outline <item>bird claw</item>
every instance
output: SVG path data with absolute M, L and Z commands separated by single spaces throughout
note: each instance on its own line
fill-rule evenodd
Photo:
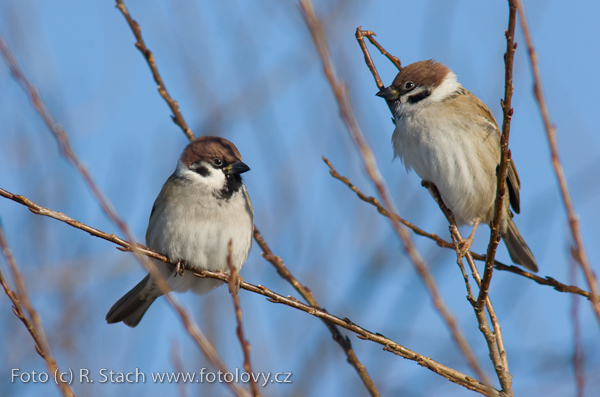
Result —
M 183 276 L 185 268 L 185 266 L 188 264 L 183 260 L 181 260 L 176 263 L 175 268 L 176 275 Z
M 238 293 L 241 286 L 241 285 L 244 281 L 241 275 L 240 276 L 239 272 L 235 281 L 236 294 Z
M 465 257 L 468 252 L 469 251 L 474 239 L 474 234 L 472 233 L 468 238 L 460 240 L 455 243 L 457 247 L 458 253 L 461 257 Z
M 473 242 L 476 230 L 480 222 L 479 218 L 475 219 L 473 229 L 469 237 L 455 241 L 455 245 L 457 253 L 460 257 L 464 257 L 469 251 Z M 458 229 L 456 234 L 458 237 Z

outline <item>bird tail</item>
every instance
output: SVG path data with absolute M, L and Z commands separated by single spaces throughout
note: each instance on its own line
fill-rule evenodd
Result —
M 148 309 L 155 299 L 161 295 L 157 288 L 153 284 L 149 274 L 121 298 L 112 306 L 106 316 L 106 321 L 110 324 L 123 321 L 127 325 L 131 327 L 136 327 Z
M 507 247 L 510 256 L 513 262 L 524 267 L 530 271 L 537 272 L 538 268 L 536 261 L 531 251 L 521 235 L 510 215 L 507 218 L 507 229 L 505 233 L 502 233 L 502 237 Z

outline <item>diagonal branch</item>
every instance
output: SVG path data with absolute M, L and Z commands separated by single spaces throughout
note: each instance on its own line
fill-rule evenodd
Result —
M 36 352 L 43 358 L 46 363 L 49 373 L 55 375 L 60 373 L 56 362 L 51 353 L 49 344 L 44 331 L 39 315 L 30 302 L 24 281 L 20 273 L 5 236 L 3 227 L 0 222 L 0 247 L 8 263 L 18 292 L 11 291 L 0 270 L 0 284 L 13 304 L 13 312 L 23 323 L 33 339 L 34 340 Z M 56 382 L 63 396 L 75 396 L 67 382 L 63 380 L 61 376 L 55 377 Z M 29 317 L 24 314 L 23 306 Z
M 190 128 L 187 125 L 179 109 L 177 101 L 173 100 L 167 90 L 161 76 L 158 71 L 153 53 L 146 46 L 141 34 L 141 29 L 139 25 L 130 15 L 125 5 L 122 0 L 116 0 L 116 7 L 119 9 L 126 19 L 136 39 L 136 47 L 142 54 L 146 60 L 149 66 L 154 79 L 158 86 L 158 91 L 161 96 L 166 102 L 170 108 L 173 114 L 171 117 L 173 122 L 181 128 L 190 141 L 194 139 L 194 135 Z
M 347 318 L 343 319 L 330 314 L 326 310 L 311 304 L 306 304 L 290 296 L 283 296 L 261 285 L 254 285 L 241 280 L 240 288 L 265 296 L 273 303 L 281 303 L 322 319 L 329 328 L 335 327 L 341 339 L 349 343 L 349 338 L 341 336 L 337 327 L 342 327 L 356 334 L 359 338 L 371 341 L 383 345 L 385 350 L 413 361 L 423 366 L 453 382 L 482 394 L 490 396 L 499 396 L 498 391 L 489 387 L 477 380 L 415 352 L 377 333 L 373 333 L 357 325 Z M 119 245 L 118 249 L 125 251 L 130 251 L 134 249 L 132 244 L 112 234 L 106 233 L 77 221 L 64 214 L 42 207 L 23 196 L 15 195 L 0 188 L 0 195 L 27 206 L 33 213 L 53 218 L 85 231 L 96 237 L 101 238 Z M 197 277 L 218 279 L 227 283 L 230 279 L 230 275 L 222 272 L 196 271 L 185 266 L 185 271 L 190 271 Z M 263 256 L 271 262 L 279 262 L 276 268 L 285 274 L 287 269 L 279 257 L 274 256 L 262 238 L 259 238 L 259 244 L 264 252 Z M 138 244 L 135 248 L 144 255 L 164 262 L 176 267 L 178 263 L 171 263 L 167 257 Z M 289 274 L 290 282 L 302 290 L 304 296 L 312 297 L 312 293 Z M 314 302 L 314 297 L 306 299 Z M 245 395 L 245 389 L 241 391 Z
M 360 199 L 374 206 L 380 214 L 403 224 L 412 229 L 414 233 L 428 238 L 434 241 L 441 247 L 455 249 L 455 244 L 446 241 L 435 234 L 426 232 L 402 218 L 397 214 L 389 211 L 383 207 L 376 198 L 366 195 L 354 185 L 347 178 L 340 175 L 326 158 L 323 158 L 330 169 L 330 173 L 332 176 L 348 186 L 351 190 L 355 192 Z M 515 266 L 506 265 L 494 259 L 494 265 L 497 270 L 505 271 L 513 273 L 529 279 L 541 285 L 549 286 L 560 292 L 575 294 L 585 297 L 589 299 L 590 293 L 574 285 L 566 285 L 549 276 L 541 277 Z M 469 252 L 473 259 L 485 261 L 487 256 L 470 251 Z
M 372 182 L 375 186 L 385 206 L 395 213 L 394 206 L 384 181 L 379 172 L 374 155 L 364 137 L 356 119 L 348 96 L 346 87 L 337 77 L 327 41 L 321 24 L 315 14 L 310 0 L 301 0 L 300 5 L 303 16 L 321 60 L 324 74 L 330 85 L 335 98 L 339 106 L 340 116 L 360 154 L 367 173 Z M 434 306 L 446 324 L 454 340 L 474 372 L 482 379 L 484 383 L 489 384 L 488 377 L 481 368 L 468 342 L 460 330 L 455 319 L 446 307 L 428 266 L 417 251 L 407 230 L 401 227 L 397 222 L 391 221 L 392 227 L 402 242 L 407 253 L 431 295 Z
M 229 270 L 228 285 L 230 293 L 232 297 L 237 325 L 236 332 L 238 338 L 242 349 L 244 359 L 243 362 L 243 367 L 245 372 L 251 375 L 253 374 L 250 358 L 250 345 L 245 336 L 242 319 L 242 312 L 238 292 L 240 284 L 242 281 L 237 268 L 232 264 L 232 239 L 230 239 L 228 243 L 228 250 L 227 263 Z M 260 394 L 256 380 L 254 376 L 250 376 L 249 382 L 251 391 L 253 397 L 260 397 Z

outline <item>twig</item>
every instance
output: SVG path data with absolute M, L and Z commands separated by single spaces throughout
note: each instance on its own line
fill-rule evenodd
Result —
M 503 115 L 502 132 L 500 140 L 501 152 L 500 164 L 497 169 L 497 188 L 496 197 L 494 205 L 494 215 L 490 227 L 490 240 L 487 250 L 485 266 L 479 294 L 476 307 L 477 310 L 483 310 L 483 306 L 489 291 L 489 287 L 494 269 L 493 264 L 496 252 L 500 239 L 500 225 L 503 213 L 505 212 L 504 203 L 506 192 L 506 179 L 508 167 L 509 153 L 508 147 L 510 131 L 510 123 L 512 118 L 513 110 L 511 106 L 513 91 L 512 76 L 514 55 L 516 47 L 514 40 L 514 36 L 516 21 L 516 8 L 509 1 L 509 17 L 508 28 L 505 32 L 507 47 L 504 57 L 505 67 L 505 93 L 502 102 Z M 506 386 L 511 384 L 510 378 L 505 380 Z
M 250 344 L 246 339 L 244 333 L 242 319 L 242 312 L 238 292 L 240 284 L 242 280 L 237 270 L 232 262 L 232 239 L 230 239 L 228 243 L 228 252 L 227 263 L 229 270 L 229 279 L 228 281 L 229 291 L 232 297 L 237 324 L 236 331 L 237 336 L 241 345 L 244 359 L 243 362 L 243 366 L 246 373 L 250 375 L 249 381 L 251 392 L 254 397 L 261 396 L 255 379 L 253 375 L 250 359 Z
M 136 39 L 135 46 L 142 54 L 146 60 L 150 69 L 154 79 L 158 86 L 158 91 L 161 96 L 167 103 L 173 114 L 171 117 L 173 122 L 181 128 L 190 141 L 194 139 L 194 135 L 190 128 L 187 125 L 179 109 L 177 101 L 173 100 L 167 90 L 161 76 L 158 71 L 153 53 L 147 48 L 141 34 L 141 29 L 139 25 L 130 15 L 125 5 L 122 0 L 116 0 L 116 7 L 119 9 L 126 19 Z
M 165 87 L 162 83 L 162 79 L 156 67 L 153 55 L 146 47 L 141 35 L 141 29 L 136 21 L 132 19 L 122 0 L 117 0 L 117 6 L 121 11 L 125 17 L 137 40 L 136 46 L 143 54 L 151 70 L 155 80 L 159 85 L 159 90 L 163 98 L 172 109 L 175 115 L 174 122 L 181 128 L 188 139 L 192 140 L 194 136 L 192 132 L 188 127 L 178 109 L 177 101 L 172 100 Z M 331 324 L 326 324 L 332 334 L 333 338 L 344 350 L 347 356 L 349 362 L 356 370 L 358 374 L 372 396 L 378 396 L 379 394 L 365 368 L 356 355 L 352 348 L 351 343 L 348 339 L 343 337 L 335 326 Z M 294 279 L 290 272 L 285 269 L 289 277 L 283 277 L 287 280 L 297 289 L 300 284 Z M 254 236 L 256 241 L 260 244 L 259 240 L 263 242 L 265 241 L 255 227 Z M 281 269 L 276 267 L 280 275 L 282 273 Z M 306 292 L 309 289 L 305 288 Z
M 300 0 L 301 11 L 321 60 L 324 74 L 330 85 L 340 110 L 340 116 L 360 154 L 369 177 L 375 186 L 385 206 L 395 213 L 393 204 L 384 181 L 380 174 L 373 154 L 365 139 L 355 118 L 354 114 L 345 85 L 337 78 L 332 59 L 322 25 L 315 14 L 310 0 Z M 460 330 L 456 321 L 447 308 L 438 290 L 427 264 L 423 260 L 414 246 L 410 235 L 407 230 L 401 227 L 397 222 L 391 221 L 392 227 L 402 242 L 407 253 L 431 295 L 434 306 L 444 321 L 457 345 L 465 357 L 470 367 L 484 383 L 489 384 L 488 377 L 481 368 L 468 342 Z
M 327 164 L 330 169 L 330 175 L 348 186 L 351 190 L 355 192 L 360 199 L 373 205 L 379 213 L 395 221 L 399 222 L 413 230 L 414 233 L 421 236 L 427 237 L 433 240 L 441 247 L 450 248 L 454 249 L 455 248 L 454 244 L 447 241 L 435 234 L 429 233 L 423 230 L 402 218 L 397 214 L 393 212 L 390 212 L 380 204 L 378 200 L 374 197 L 366 195 L 357 188 L 345 177 L 340 175 L 336 170 L 328 159 L 322 156 L 323 161 Z
M 30 302 L 24 281 L 19 271 L 15 260 L 6 240 L 2 225 L 0 222 L 0 248 L 7 261 L 18 292 L 16 293 L 10 289 L 0 270 L 0 282 L 6 294 L 13 304 L 13 311 L 16 317 L 21 320 L 30 334 L 35 344 L 35 350 L 44 360 L 48 369 L 49 373 L 53 375 L 60 390 L 63 396 L 75 396 L 68 384 L 61 376 L 55 376 L 60 373 L 55 360 L 52 355 L 50 349 L 39 315 Z M 29 318 L 25 315 L 22 307 L 27 311 Z
M 581 328 L 579 320 L 579 302 L 577 298 L 573 296 L 571 300 L 571 320 L 573 324 L 573 352 L 572 361 L 575 384 L 575 389 L 576 387 L 578 397 L 583 397 L 585 388 L 584 354 L 583 345 L 581 335 Z M 577 276 L 577 268 L 574 260 L 572 260 L 569 267 L 569 278 L 571 282 L 574 282 Z
M 365 60 L 365 61 L 375 80 L 376 84 L 379 89 L 383 89 L 384 85 L 379 75 L 373 62 L 369 52 L 366 47 L 363 37 L 370 37 L 376 35 L 370 31 L 366 31 L 362 30 L 360 26 L 356 29 L 355 36 L 362 50 Z
M 589 299 L 591 294 L 587 291 L 583 290 L 576 286 L 572 285 L 567 285 L 560 282 L 553 278 L 548 276 L 544 278 L 523 270 L 515 266 L 503 264 L 495 260 L 495 266 L 497 270 L 507 271 L 528 278 L 541 285 L 551 286 L 556 290 L 560 292 L 570 293 L 579 295 Z
M 384 87 L 384 85 L 381 80 L 375 66 L 365 45 L 363 37 L 367 37 L 367 38 L 371 43 L 373 45 L 396 66 L 399 72 L 402 68 L 400 59 L 393 55 L 388 52 L 374 39 L 375 33 L 371 31 L 361 29 L 363 28 L 359 26 L 356 31 L 355 36 L 362 50 L 365 57 L 365 61 L 367 65 L 372 73 L 375 79 L 377 85 L 380 89 Z
M 508 362 L 505 351 L 500 326 L 494 311 L 491 300 L 487 294 L 484 300 L 494 331 L 493 333 L 489 326 L 485 311 L 477 305 L 478 301 L 469 300 L 473 305 L 474 312 L 481 332 L 487 344 L 490 358 L 494 366 L 495 371 L 502 387 L 502 394 L 508 396 L 513 396 L 512 385 L 512 377 L 509 372 Z M 421 182 L 431 193 L 449 222 L 451 235 L 455 244 L 455 249 L 457 256 L 457 262 L 463 274 L 462 255 L 459 247 L 458 242 L 463 240 L 451 211 L 445 204 L 436 186 L 428 182 Z M 473 276 L 480 290 L 482 282 L 477 269 L 475 265 L 471 254 L 467 252 L 466 257 Z M 467 291 L 470 292 L 470 283 L 466 282 Z
M 479 294 L 475 308 L 475 313 L 479 323 L 481 331 L 487 341 L 490 354 L 496 373 L 502 388 L 502 392 L 508 396 L 514 395 L 512 387 L 512 377 L 510 373 L 499 325 L 490 300 L 488 294 L 494 268 L 494 259 L 500 239 L 500 225 L 503 214 L 510 217 L 505 212 L 506 179 L 508 170 L 510 125 L 513 112 L 511 105 L 513 92 L 513 64 L 516 47 L 514 36 L 516 21 L 516 7 L 509 1 L 509 15 L 508 28 L 505 33 L 507 44 L 506 52 L 504 56 L 505 66 L 505 93 L 502 102 L 503 115 L 502 132 L 500 139 L 501 153 L 500 163 L 497 169 L 497 189 L 494 207 L 494 215 L 490 227 L 490 240 L 488 245 L 484 270 L 482 280 L 478 283 L 480 287 Z M 487 320 L 484 309 L 486 304 L 496 333 L 492 334 L 487 325 Z M 474 273 L 477 274 L 477 270 L 473 265 Z
M 344 341 L 350 344 L 349 338 L 341 336 L 337 327 L 341 327 L 355 333 L 362 339 L 369 340 L 385 346 L 385 350 L 411 360 L 456 383 L 485 395 L 497 396 L 498 392 L 487 388 L 484 384 L 468 376 L 412 351 L 381 335 L 370 332 L 347 319 L 342 319 L 331 314 L 311 303 L 307 305 L 292 297 L 285 297 L 272 291 L 262 285 L 255 285 L 242 281 L 240 284 L 240 288 L 265 296 L 272 302 L 280 303 L 305 312 L 321 319 L 327 324 L 329 328 L 333 327 L 337 332 L 334 336 L 338 335 Z M 17 196 L 0 188 L 0 195 L 9 198 L 26 206 L 33 212 L 40 215 L 48 216 L 85 231 L 94 236 L 99 237 L 119 245 L 119 249 L 127 251 L 132 250 L 132 244 L 111 234 L 106 233 L 77 221 L 61 213 L 39 206 L 23 196 Z M 309 290 L 298 282 L 287 270 L 281 259 L 273 254 L 259 234 L 258 242 L 263 250 L 263 256 L 272 263 L 277 263 L 276 268 L 289 277 L 292 284 L 297 286 L 307 300 L 314 302 L 314 298 Z M 230 276 L 221 272 L 198 272 L 186 266 L 185 270 L 201 278 L 213 278 L 226 282 L 230 281 Z M 177 263 L 171 263 L 168 258 L 145 247 L 138 245 L 137 249 L 142 254 L 162 261 L 176 267 Z M 350 348 L 349 360 L 356 356 Z M 255 230 L 255 237 L 259 233 Z
M 537 57 L 533 44 L 524 9 L 521 0 L 511 0 L 519 10 L 519 14 L 520 22 L 528 51 L 529 58 L 531 65 L 534 83 L 534 93 L 540 112 L 546 132 L 551 153 L 551 158 L 552 164 L 559 186 L 564 205 L 566 209 L 571 233 L 575 247 L 572 251 L 573 257 L 581 267 L 590 290 L 590 299 L 593 310 L 600 325 L 600 299 L 597 279 L 593 272 L 586 253 L 578 217 L 575 211 L 559 156 L 555 128 L 550 119 L 548 108 L 544 97 L 541 76 L 538 64 Z
M 375 33 L 371 31 L 361 29 L 361 27 L 358 27 L 355 34 L 357 40 L 365 58 L 365 62 L 375 79 L 376 84 L 379 89 L 383 89 L 384 85 L 380 77 L 372 60 L 369 52 L 364 41 L 365 36 L 371 43 L 373 45 L 396 66 L 398 70 L 401 70 L 401 60 L 388 52 L 374 39 Z M 386 101 L 390 110 L 393 115 L 393 110 L 390 103 Z

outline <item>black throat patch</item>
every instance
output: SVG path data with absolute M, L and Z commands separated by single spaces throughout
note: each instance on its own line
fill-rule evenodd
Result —
M 242 184 L 242 177 L 238 174 L 230 174 L 226 176 L 226 181 L 225 185 L 221 190 L 214 193 L 215 197 L 227 201 L 233 196 L 233 194 L 241 190 Z

